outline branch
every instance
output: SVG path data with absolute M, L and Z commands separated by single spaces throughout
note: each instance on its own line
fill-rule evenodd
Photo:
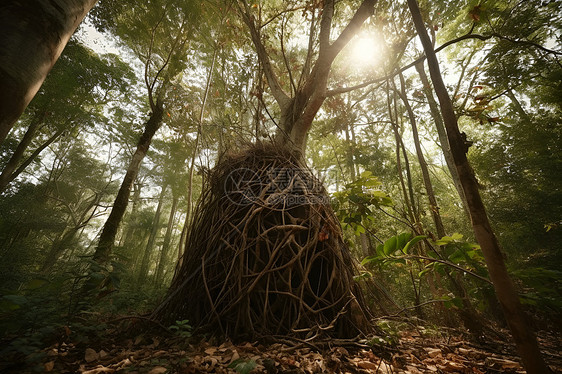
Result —
M 286 67 L 290 82 L 294 92 L 296 92 L 297 88 L 294 81 L 291 67 L 287 58 L 286 49 L 285 51 L 284 34 L 286 20 L 284 17 L 281 23 L 280 38 L 280 40 L 281 52 L 285 66 Z
M 337 88 L 338 89 L 328 90 L 325 95 L 328 97 L 348 92 L 365 87 L 372 84 L 382 82 L 392 78 L 397 75 L 426 60 L 426 55 L 422 55 L 422 56 L 410 63 L 404 66 L 385 76 L 373 79 L 353 86 Z M 493 36 L 485 36 L 474 34 L 465 34 L 465 35 L 449 41 L 445 43 L 439 47 L 435 49 L 436 53 L 451 45 L 464 40 L 469 39 L 473 39 L 486 40 L 491 38 Z
M 354 15 L 351 20 L 336 40 L 330 47 L 330 51 L 334 58 L 345 46 L 358 31 L 361 26 L 368 18 L 374 14 L 374 7 L 377 1 L 378 0 L 364 0 Z
M 320 54 L 323 50 L 327 50 L 330 46 L 329 38 L 331 29 L 331 25 L 334 9 L 334 0 L 328 0 L 325 4 L 322 10 L 322 16 L 320 26 L 319 40 L 320 46 Z
M 148 92 L 149 103 L 152 111 L 154 111 L 154 107 L 153 94 L 152 90 L 154 85 L 150 83 L 148 78 L 149 74 L 150 64 L 156 31 L 156 30 L 164 18 L 166 13 L 166 8 L 165 8 L 160 18 L 152 29 L 150 42 L 148 52 L 146 59 L 144 75 L 145 84 L 146 84 Z
M 425 256 L 413 255 L 409 255 L 405 256 L 395 257 L 398 259 L 417 259 L 426 260 L 432 262 L 437 262 L 454 268 L 474 277 L 489 284 L 493 283 L 488 279 L 473 272 L 455 264 L 451 262 L 444 260 L 434 258 Z
M 261 61 L 268 84 L 270 86 L 272 94 L 282 109 L 285 108 L 291 99 L 283 89 L 274 73 L 267 53 L 261 39 L 259 32 L 256 27 L 253 16 L 251 16 L 249 7 L 245 0 L 239 0 L 237 3 L 242 19 L 248 27 L 250 31 L 251 37 L 257 52 L 259 60 Z
M 301 73 L 299 78 L 298 87 L 302 87 L 302 83 L 305 82 L 310 72 L 310 67 L 312 59 L 314 42 L 315 26 L 316 22 L 316 13 L 314 9 L 312 13 L 312 18 L 310 24 L 309 36 L 307 53 L 305 61 L 303 65 Z
M 504 40 L 509 41 L 515 44 L 521 44 L 530 45 L 547 52 L 558 55 L 562 55 L 562 52 L 560 52 L 548 49 L 536 43 L 530 41 L 516 40 L 494 33 L 489 35 L 472 34 L 471 32 L 446 42 L 434 50 L 437 53 L 449 46 L 468 39 L 477 39 L 483 41 L 485 41 L 495 37 Z M 339 88 L 327 91 L 325 96 L 329 97 L 348 92 L 365 87 L 372 84 L 381 82 L 391 78 L 409 69 L 419 63 L 424 62 L 427 56 L 423 55 L 422 56 L 401 68 L 396 70 L 390 74 L 382 77 L 373 79 L 353 86 Z

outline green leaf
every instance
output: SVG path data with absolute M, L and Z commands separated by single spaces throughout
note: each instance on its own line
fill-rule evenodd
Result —
M 423 235 L 418 235 L 420 236 L 416 236 L 412 239 L 403 247 L 402 251 L 406 254 L 407 254 L 408 250 L 420 241 L 427 238 L 427 236 Z
M 463 235 L 459 233 L 452 233 L 454 234 L 450 237 L 455 241 L 458 241 L 462 239 L 463 237 Z
M 233 369 L 239 373 L 242 374 L 249 374 L 252 370 L 256 368 L 257 364 L 254 360 L 246 360 L 241 358 L 232 362 L 228 367 Z
M 465 261 L 466 259 L 464 253 L 459 249 L 457 249 L 454 253 L 449 256 L 449 260 L 454 263 L 458 264 L 462 262 L 467 262 Z
M 398 238 L 397 240 L 397 236 L 393 236 L 384 243 L 383 253 L 387 256 L 395 252 L 397 244 Z
M 355 229 L 355 235 L 358 236 L 362 233 L 365 233 L 366 231 L 364 227 L 360 225 L 357 225 Z
M 364 258 L 361 262 L 361 265 L 365 265 L 375 261 L 377 261 L 381 258 L 380 257 L 379 255 L 374 255 L 372 256 L 368 256 Z

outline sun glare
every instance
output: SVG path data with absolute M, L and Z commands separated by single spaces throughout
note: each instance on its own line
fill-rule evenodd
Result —
M 359 68 L 368 68 L 375 67 L 381 59 L 383 51 L 382 44 L 378 39 L 372 36 L 362 35 L 352 41 L 351 58 L 351 63 Z

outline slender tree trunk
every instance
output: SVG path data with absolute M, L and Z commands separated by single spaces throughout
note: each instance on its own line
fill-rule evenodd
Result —
M 396 112 L 393 116 L 392 105 L 391 106 L 392 101 L 390 97 L 390 87 L 391 86 L 387 85 L 387 108 L 391 124 L 395 139 L 396 149 L 396 156 L 397 170 L 406 209 L 407 217 L 414 224 L 416 221 L 412 208 L 412 204 L 411 204 L 404 179 L 401 159 L 400 155 L 401 149 L 400 142 L 401 144 L 400 134 L 398 130 L 398 126 L 396 122 Z
M 421 80 L 426 98 L 427 98 L 430 111 L 432 117 L 438 134 L 440 144 L 446 164 L 450 173 L 453 183 L 461 199 L 467 217 L 470 217 L 468 210 L 466 200 L 452 156 L 445 128 L 438 105 L 433 95 L 432 88 L 424 69 L 423 62 L 415 65 Z
M 168 263 L 168 256 L 170 245 L 173 228 L 173 225 L 178 203 L 179 198 L 178 196 L 174 196 L 172 201 L 172 205 L 163 242 L 155 278 L 155 282 L 157 286 L 160 286 L 163 280 L 164 270 Z
M 525 368 L 529 374 L 540 373 L 551 373 L 543 359 L 535 335 L 530 326 L 521 306 L 517 292 L 508 274 L 500 247 L 496 237 L 492 229 L 478 189 L 478 185 L 473 171 L 467 159 L 465 146 L 460 132 L 452 103 L 441 75 L 438 61 L 435 52 L 432 47 L 416 0 L 407 0 L 416 29 L 427 57 L 430 74 L 439 102 L 453 157 L 467 201 L 475 236 L 482 249 L 493 285 L 514 339 Z
M 424 156 L 421 146 L 415 116 L 407 98 L 404 79 L 401 73 L 399 75 L 401 86 L 399 94 L 404 104 L 409 118 L 412 129 L 414 143 L 422 175 L 424 186 L 427 194 L 429 205 L 437 233 L 438 237 L 441 238 L 445 235 L 445 231 L 439 211 L 439 207 L 434 193 L 433 186 L 431 181 L 427 163 Z
M 150 263 L 150 257 L 154 248 L 154 244 L 160 230 L 160 221 L 162 209 L 163 204 L 166 192 L 167 186 L 168 185 L 164 184 L 161 191 L 150 234 L 143 256 L 140 269 L 138 276 L 138 285 L 142 284 L 147 276 Z
M 439 211 L 439 209 L 433 189 L 427 164 L 421 148 L 417 126 L 414 113 L 407 99 L 404 80 L 402 74 L 399 74 L 401 85 L 401 89 L 399 94 L 405 105 L 412 128 L 414 143 L 420 166 L 422 173 L 422 177 L 428 198 L 433 220 L 435 225 L 438 237 L 441 238 L 446 234 Z M 454 286 L 456 293 L 461 299 L 463 303 L 463 307 L 459 312 L 465 326 L 468 329 L 477 336 L 481 335 L 483 328 L 477 313 L 471 303 L 465 288 L 460 279 L 454 278 L 447 270 L 446 274 L 450 279 Z
M 349 136 L 353 131 L 347 119 L 345 125 L 344 131 L 345 130 L 346 141 L 347 145 L 346 154 L 348 168 L 351 174 L 352 181 L 357 181 L 357 174 L 355 168 L 355 163 L 354 150 L 355 146 L 354 141 L 354 136 Z M 364 233 L 360 233 L 356 240 L 361 248 L 362 254 L 364 256 L 369 256 L 369 242 L 367 237 Z
M 128 223 L 125 234 L 122 236 L 122 240 L 119 245 L 122 247 L 126 246 L 130 246 L 133 241 L 135 242 L 135 248 L 138 244 L 138 238 L 134 239 L 138 230 L 137 223 L 137 214 L 140 204 L 140 199 L 142 188 L 142 184 L 138 181 L 132 185 L 132 189 L 133 187 L 132 206 L 130 217 L 131 217 L 128 221 Z M 129 249 L 126 251 L 127 255 L 135 253 L 135 249 Z M 133 255 L 131 258 L 131 263 L 135 263 L 132 260 Z
M 36 93 L 77 27 L 97 0 L 47 0 L 25 1 L 3 0 L 0 5 L 0 145 L 4 140 L 8 133 Z
M 35 150 L 9 177 L 8 183 L 12 182 L 16 178 L 40 155 L 43 150 L 49 146 L 60 137 L 64 130 L 65 129 L 61 128 Z
M 93 257 L 95 261 L 101 264 L 105 264 L 109 261 L 117 232 L 127 207 L 132 185 L 138 174 L 140 165 L 148 150 L 153 137 L 162 124 L 163 111 L 162 104 L 158 101 L 151 116 L 145 125 L 145 129 L 139 141 L 115 200 L 110 215 L 105 223 L 95 252 Z
M 178 246 L 178 262 L 180 262 L 185 249 L 184 247 L 187 235 L 187 229 L 189 225 L 191 214 L 193 207 L 193 182 L 195 166 L 195 161 L 199 147 L 200 138 L 202 134 L 202 126 L 204 118 L 205 109 L 212 80 L 212 76 L 214 69 L 217 53 L 217 47 L 213 52 L 211 66 L 208 72 L 205 89 L 203 96 L 202 101 L 195 142 L 192 152 L 189 168 L 189 176 L 187 190 L 187 206 L 186 215 Z
M 12 175 L 16 169 L 29 145 L 33 139 L 36 131 L 39 127 L 45 117 L 46 111 L 41 111 L 41 113 L 36 113 L 33 117 L 29 126 L 20 142 L 0 175 L 0 193 L 4 191 L 11 180 L 13 180 Z

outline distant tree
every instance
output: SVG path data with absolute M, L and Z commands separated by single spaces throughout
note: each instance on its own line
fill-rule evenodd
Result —
M 8 139 L 17 147 L 2 147 L 5 163 L 0 162 L 3 168 L 0 174 L 0 193 L 33 162 L 37 160 L 44 150 L 59 139 L 64 134 L 75 136 L 79 130 L 93 129 L 97 124 L 107 122 L 102 109 L 114 101 L 129 88 L 133 75 L 131 69 L 115 55 L 98 56 L 92 51 L 71 39 L 61 57 L 22 118 L 20 126 L 28 126 L 20 140 L 11 135 Z M 35 147 L 31 152 L 30 147 Z
M 109 261 L 118 229 L 127 207 L 132 185 L 138 173 L 140 165 L 151 143 L 153 137 L 163 123 L 165 101 L 170 82 L 185 68 L 190 39 L 197 8 L 191 1 L 163 0 L 140 5 L 136 2 L 114 4 L 108 1 L 99 5 L 103 11 L 96 20 L 100 29 L 108 29 L 124 41 L 144 64 L 144 77 L 151 114 L 145 125 L 144 130 L 139 140 L 116 198 L 111 212 L 102 230 L 93 259 L 103 265 Z

